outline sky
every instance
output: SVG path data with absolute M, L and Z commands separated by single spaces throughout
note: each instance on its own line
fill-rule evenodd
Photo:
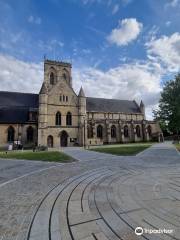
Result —
M 43 79 L 43 65 L 44 57 L 49 59 L 70 62 L 72 63 L 72 70 L 73 86 L 76 92 L 83 86 L 86 96 L 136 100 L 139 104 L 141 98 L 145 104 L 147 118 L 152 119 L 152 110 L 157 108 L 160 95 L 164 83 L 173 78 L 180 70 L 180 27 L 179 23 L 180 15 L 180 0 L 37 0 L 0 0 L 0 90 L 38 93 L 40 89 Z

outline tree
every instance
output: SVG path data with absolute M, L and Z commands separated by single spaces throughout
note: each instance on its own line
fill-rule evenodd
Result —
M 154 115 L 155 119 L 159 120 L 162 130 L 167 130 L 172 132 L 175 134 L 179 135 L 180 131 L 180 73 L 174 77 L 176 78 L 167 82 L 166 82 L 161 93 L 161 97 L 159 101 L 159 106 L 158 110 L 154 111 Z

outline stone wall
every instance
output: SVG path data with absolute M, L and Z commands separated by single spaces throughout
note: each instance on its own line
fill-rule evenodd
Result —
M 8 129 L 9 127 L 13 127 L 15 131 L 14 138 L 15 141 L 19 140 L 23 145 L 26 145 L 31 143 L 27 141 L 27 131 L 28 127 L 32 127 L 34 131 L 34 138 L 32 143 L 37 143 L 37 125 L 35 124 L 0 124 L 0 146 L 7 146 L 9 144 L 8 139 Z
M 104 119 L 88 119 L 88 129 L 92 129 L 89 131 L 93 132 L 93 136 L 92 137 L 89 133 L 88 136 L 88 144 L 90 139 L 92 143 L 96 143 L 98 146 L 98 141 L 97 130 L 98 126 L 102 126 L 103 130 L 102 138 L 99 140 L 104 143 L 109 144 L 118 143 L 139 142 L 144 141 L 159 140 L 159 137 L 162 133 L 158 123 L 153 121 L 148 121 L 144 120 L 138 121 L 131 120 L 131 121 L 127 120 L 123 120 L 119 119 L 120 120 Z M 111 130 L 112 132 L 112 127 L 115 128 L 115 136 L 112 135 Z M 128 134 L 126 137 L 125 132 L 125 128 L 129 129 L 128 130 Z M 91 140 L 94 139 L 93 141 Z

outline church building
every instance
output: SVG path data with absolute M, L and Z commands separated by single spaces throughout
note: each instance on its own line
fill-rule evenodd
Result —
M 18 141 L 24 146 L 29 145 L 37 145 L 46 146 L 50 148 L 55 147 L 99 145 L 103 144 L 122 143 L 154 140 L 159 141 L 162 139 L 162 132 L 159 126 L 158 122 L 146 120 L 145 113 L 145 107 L 142 101 L 139 106 L 135 100 L 128 100 L 110 99 L 86 97 L 82 86 L 78 95 L 73 91 L 71 70 L 72 64 L 63 62 L 46 60 L 44 62 L 44 79 L 39 94 L 0 91 L 0 147 L 6 146 L 14 143 Z

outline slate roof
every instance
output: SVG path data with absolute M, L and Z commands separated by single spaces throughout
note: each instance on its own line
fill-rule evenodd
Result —
M 0 91 L 0 123 L 24 123 L 28 121 L 28 117 L 29 111 L 36 111 L 38 110 L 39 100 L 39 95 L 37 94 L 28 93 L 10 92 Z M 87 108 L 87 112 L 111 112 L 134 113 L 141 113 L 140 109 L 136 102 L 134 101 L 123 100 L 113 99 L 109 99 L 97 98 L 87 97 L 86 100 Z
M 115 99 L 111 99 L 97 98 L 87 97 L 86 100 L 86 104 L 87 112 L 113 112 L 132 113 L 141 113 L 140 109 L 139 107 L 135 101 L 123 100 Z
M 39 95 L 37 94 L 28 93 L 12 92 L 0 91 L 0 108 L 1 106 L 6 107 L 4 106 L 11 107 L 27 107 L 38 108 L 38 101 Z
M 80 97 L 85 97 L 85 94 L 83 89 L 81 85 L 81 87 L 78 95 Z
M 10 92 L 0 91 L 0 123 L 24 123 L 28 121 L 29 114 L 29 110 L 36 109 L 37 111 L 38 107 L 38 94 L 24 93 L 14 92 Z

